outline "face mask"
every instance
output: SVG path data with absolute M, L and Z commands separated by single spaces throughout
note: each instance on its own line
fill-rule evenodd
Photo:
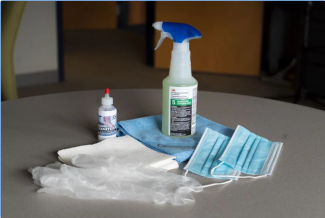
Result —
M 184 169 L 193 173 L 206 177 L 210 178 L 227 179 L 237 179 L 240 173 L 240 172 L 225 164 L 220 161 L 219 159 L 224 152 L 230 140 L 230 138 L 208 128 L 207 127 L 202 137 L 191 158 L 187 164 Z
M 242 127 L 243 126 L 238 126 L 228 145 L 226 149 L 220 158 L 220 162 L 221 161 L 229 166 L 234 169 L 246 174 L 259 175 L 271 175 L 275 165 L 277 159 L 281 150 L 283 143 L 279 142 L 273 142 L 259 136 Z

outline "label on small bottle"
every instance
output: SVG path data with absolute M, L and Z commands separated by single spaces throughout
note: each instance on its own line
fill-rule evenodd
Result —
M 117 121 L 116 110 L 112 111 L 99 111 L 98 120 L 98 135 L 100 136 L 109 138 L 110 137 L 115 137 L 117 132 L 117 126 L 116 128 Z
M 186 136 L 195 134 L 196 128 L 196 121 L 197 99 L 197 85 L 193 86 L 187 87 L 177 87 L 169 86 L 169 122 L 168 129 L 169 135 L 174 136 Z

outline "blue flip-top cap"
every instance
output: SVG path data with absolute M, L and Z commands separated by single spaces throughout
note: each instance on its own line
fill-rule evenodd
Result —
M 166 32 L 170 33 L 173 38 L 173 41 L 177 43 L 182 43 L 184 40 L 189 39 L 199 38 L 202 36 L 200 32 L 195 28 L 192 26 L 188 24 L 183 23 L 165 22 L 162 23 L 162 28 L 164 32 Z

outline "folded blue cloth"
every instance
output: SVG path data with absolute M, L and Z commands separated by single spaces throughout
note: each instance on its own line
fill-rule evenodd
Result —
M 164 135 L 161 131 L 162 117 L 161 115 L 155 115 L 146 117 L 123 121 L 118 122 L 118 126 L 119 130 L 117 134 L 118 136 L 129 135 L 142 143 L 148 147 L 156 151 L 168 154 L 175 156 L 177 162 L 182 162 L 188 160 L 191 156 L 199 142 L 206 128 L 209 128 L 222 134 L 226 136 L 230 137 L 234 134 L 234 129 L 227 127 L 197 115 L 197 119 L 196 132 L 194 136 L 186 138 L 175 138 Z

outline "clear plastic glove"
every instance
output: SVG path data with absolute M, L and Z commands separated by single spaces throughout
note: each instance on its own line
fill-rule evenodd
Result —
M 168 203 L 174 205 L 182 205 L 196 202 L 190 192 L 201 192 L 203 189 L 200 183 L 191 178 L 167 172 L 166 170 L 154 168 L 143 164 L 115 157 L 111 157 L 107 159 L 86 155 L 79 155 L 72 159 L 72 163 L 79 168 L 66 165 L 58 162 L 42 167 L 37 167 L 28 170 L 32 173 L 35 184 L 44 187 L 37 191 L 55 195 L 64 196 L 77 199 L 106 199 L 129 200 L 136 200 L 146 202 L 152 202 L 156 204 L 163 204 Z

